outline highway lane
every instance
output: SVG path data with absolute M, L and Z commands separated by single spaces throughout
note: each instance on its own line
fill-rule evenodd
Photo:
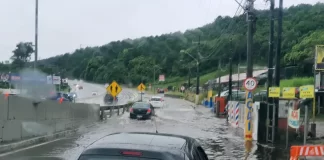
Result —
M 80 153 L 84 150 L 87 145 L 105 135 L 116 132 L 135 131 L 155 132 L 156 128 L 161 133 L 171 133 L 191 136 L 199 140 L 205 149 L 210 159 L 242 159 L 244 156 L 244 142 L 242 138 L 230 132 L 229 131 L 229 127 L 225 119 L 221 119 L 215 118 L 213 113 L 208 109 L 204 107 L 200 107 L 193 109 L 193 104 L 184 100 L 168 98 L 165 97 L 166 107 L 156 111 L 157 116 L 150 120 L 145 121 L 129 119 L 129 113 L 127 112 L 120 117 L 114 116 L 89 128 L 84 128 L 80 129 L 77 135 L 72 136 L 39 146 L 20 151 L 15 153 L 0 157 L 0 160 L 10 159 L 15 160 L 44 159 L 51 159 L 48 157 L 54 157 L 69 160 L 77 159 Z M 248 159 L 261 159 L 255 156 Z M 148 95 L 144 96 L 144 100 L 147 100 Z
M 76 100 L 76 102 L 81 103 L 90 103 L 94 104 L 107 105 L 105 104 L 104 104 L 103 100 L 106 93 L 106 90 L 104 85 L 100 84 L 89 83 L 81 80 L 82 81 L 76 80 L 69 80 L 69 84 L 72 88 L 71 92 L 76 92 L 78 96 Z M 131 89 L 126 88 L 124 87 L 122 91 L 118 96 L 118 102 L 115 104 L 124 104 L 130 101 L 134 101 L 138 99 L 137 98 L 138 94 L 134 91 Z M 77 84 L 83 86 L 83 89 L 80 90 L 75 88 L 74 85 Z M 96 95 L 92 95 L 92 92 L 96 92 L 98 94 Z

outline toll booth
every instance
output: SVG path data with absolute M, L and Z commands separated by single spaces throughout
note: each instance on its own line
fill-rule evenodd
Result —
M 215 97 L 215 106 L 214 111 L 217 117 L 225 117 L 223 116 L 227 115 L 225 111 L 226 104 L 226 100 L 225 97 Z

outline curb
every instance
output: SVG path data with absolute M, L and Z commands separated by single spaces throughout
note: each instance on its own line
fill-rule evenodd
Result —
M 17 142 L 8 144 L 0 145 L 0 154 L 6 153 L 12 151 L 35 145 L 53 140 L 71 135 L 76 133 L 78 129 L 78 128 L 75 129 L 63 131 L 56 133 L 39 137 L 32 138 L 30 139 L 24 140 Z

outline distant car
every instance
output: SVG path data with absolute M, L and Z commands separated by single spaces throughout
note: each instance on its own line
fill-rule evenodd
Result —
M 207 155 L 201 145 L 194 139 L 190 137 L 178 135 L 170 134 L 153 133 L 139 132 L 128 132 L 124 133 L 118 133 L 110 134 L 97 140 L 89 145 L 81 154 L 77 160 L 208 160 Z
M 147 102 L 135 102 L 131 107 L 129 111 L 130 113 L 130 118 L 133 119 L 137 118 L 138 119 L 149 119 L 154 115 L 155 115 L 154 107 L 149 103 Z
M 157 93 L 164 93 L 164 89 L 162 89 L 158 88 L 157 91 Z
M 160 108 L 164 107 L 164 99 L 163 101 L 162 97 L 156 96 L 152 96 L 154 97 L 151 97 L 149 101 L 151 105 L 155 108 Z
M 115 100 L 115 103 L 118 102 L 118 97 L 115 97 L 115 98 L 110 94 L 106 94 L 104 98 L 104 103 L 106 104 L 110 104 L 114 103 Z
M 92 92 L 92 95 L 95 96 L 97 95 L 97 92 Z
M 78 89 L 81 89 L 79 90 L 83 89 L 83 86 L 79 85 Z
M 52 100 L 56 100 L 59 101 L 62 97 L 63 101 L 66 101 L 71 102 L 74 100 L 70 98 L 68 94 L 59 92 L 58 91 L 55 95 L 51 96 L 48 98 L 47 99 Z

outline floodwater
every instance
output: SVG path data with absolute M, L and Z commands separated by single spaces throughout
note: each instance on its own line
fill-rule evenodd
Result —
M 120 116 L 115 115 L 102 122 L 99 122 L 91 126 L 83 127 L 80 128 L 77 134 L 50 142 L 49 142 L 32 147 L 1 155 L 0 156 L 0 160 L 29 160 L 33 159 L 38 160 L 45 159 L 51 160 L 60 159 L 73 160 L 77 159 L 81 152 L 92 142 L 108 134 L 116 132 L 126 132 L 130 131 L 145 132 L 155 132 L 157 129 L 159 133 L 169 133 L 189 136 L 195 138 L 200 142 L 208 156 L 212 160 L 224 160 L 245 159 L 246 156 L 243 137 L 237 134 L 235 131 L 231 130 L 225 119 L 216 118 L 214 114 L 208 108 L 202 107 L 193 108 L 193 104 L 184 100 L 164 97 L 166 106 L 162 109 L 156 110 L 157 116 L 149 120 L 135 120 L 129 118 L 129 113 L 127 112 Z M 254 144 L 252 151 L 247 159 L 265 160 L 269 159 L 273 160 L 287 159 L 287 153 L 283 150 L 272 150 L 261 147 Z M 134 91 L 128 89 L 124 89 L 120 99 L 124 102 L 134 98 Z M 144 95 L 144 100 L 147 100 L 148 95 Z M 90 101 L 93 103 L 94 99 Z

